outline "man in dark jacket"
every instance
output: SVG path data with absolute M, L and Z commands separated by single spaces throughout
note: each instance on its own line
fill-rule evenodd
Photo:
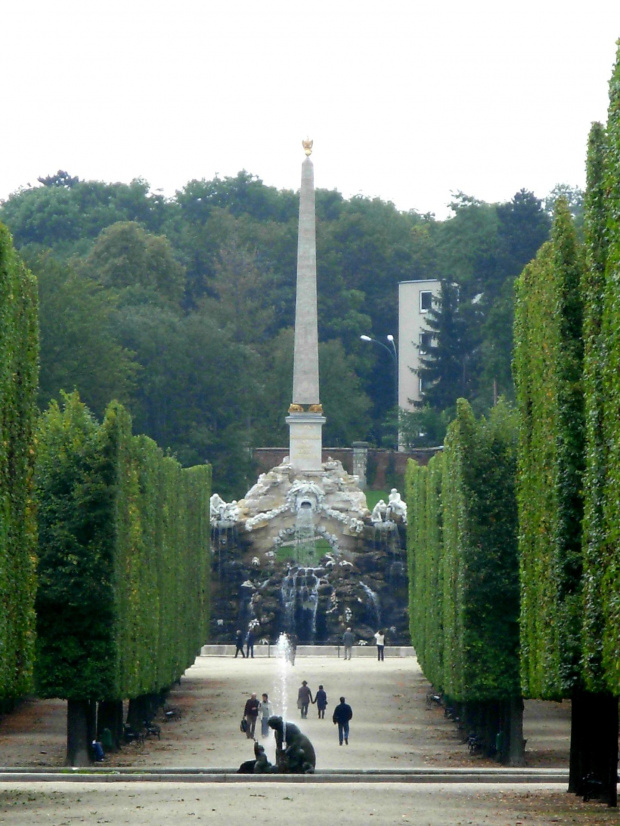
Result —
M 246 736 L 249 739 L 254 739 L 255 729 L 260 705 L 256 693 L 252 693 L 251 697 L 246 702 L 244 710 L 244 717 L 247 723 Z
M 244 643 L 242 630 L 238 629 L 236 633 L 235 640 L 235 647 L 236 645 L 235 654 L 235 659 L 240 652 L 243 658 L 245 657 L 243 646 Z
M 345 697 L 340 697 L 340 703 L 335 707 L 333 715 L 333 723 L 338 725 L 339 742 L 342 747 L 343 741 L 348 745 L 349 731 L 349 722 L 352 718 L 353 714 L 351 706 L 345 702 Z

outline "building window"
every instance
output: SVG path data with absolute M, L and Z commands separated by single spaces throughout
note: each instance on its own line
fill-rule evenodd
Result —
M 424 391 L 424 382 L 422 378 L 420 377 L 419 376 L 418 383 L 418 389 L 420 394 L 422 394 Z
M 432 334 L 429 332 L 421 332 L 419 339 L 419 354 L 423 355 L 427 354 L 432 345 Z
M 432 299 L 433 295 L 431 291 L 420 291 L 420 312 L 426 312 L 432 309 Z

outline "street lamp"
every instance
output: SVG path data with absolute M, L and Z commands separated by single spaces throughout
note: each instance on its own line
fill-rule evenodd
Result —
M 386 345 L 382 342 L 367 335 L 361 335 L 360 339 L 367 342 L 371 342 L 377 344 L 388 352 L 393 361 L 394 375 L 395 406 L 397 411 L 399 406 L 398 401 L 398 356 L 394 336 L 390 334 L 385 337 L 391 346 Z

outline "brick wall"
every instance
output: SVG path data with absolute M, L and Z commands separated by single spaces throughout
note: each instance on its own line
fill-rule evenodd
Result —
M 395 486 L 402 492 L 404 488 L 404 476 L 408 459 L 412 458 L 425 466 L 437 449 L 432 449 L 404 452 L 385 449 L 369 448 L 368 453 L 367 469 L 368 489 L 384 490 Z M 254 448 L 253 456 L 258 474 L 267 472 L 281 463 L 288 454 L 288 448 L 268 447 L 268 448 Z M 344 468 L 348 473 L 352 473 L 353 463 L 353 448 L 323 448 L 323 462 L 327 461 L 330 457 L 341 462 Z

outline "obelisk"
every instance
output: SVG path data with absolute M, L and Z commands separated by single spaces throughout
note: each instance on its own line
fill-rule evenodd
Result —
M 320 471 L 322 467 L 322 427 L 326 420 L 323 415 L 319 397 L 318 328 L 316 267 L 315 199 L 313 166 L 310 156 L 312 149 L 312 141 L 302 141 L 306 156 L 302 166 L 299 214 L 293 379 L 293 398 L 286 421 L 289 426 L 290 442 L 290 462 L 295 471 Z

